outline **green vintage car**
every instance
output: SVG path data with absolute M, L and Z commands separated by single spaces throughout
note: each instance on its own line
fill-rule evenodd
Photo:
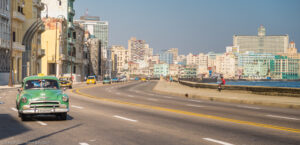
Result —
M 69 110 L 69 99 L 68 95 L 63 92 L 65 91 L 60 90 L 60 86 L 59 81 L 56 77 L 50 76 L 31 76 L 24 78 L 21 89 L 19 89 L 19 93 L 16 99 L 16 106 L 18 110 L 19 116 L 23 121 L 34 115 L 43 114 L 53 114 L 62 120 L 67 120 L 67 113 Z

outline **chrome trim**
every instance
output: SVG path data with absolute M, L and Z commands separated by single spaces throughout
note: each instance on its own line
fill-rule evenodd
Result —
M 54 108 L 50 109 L 37 109 L 36 108 L 32 109 L 20 110 L 19 112 L 23 114 L 42 114 L 57 113 L 62 113 L 69 112 L 69 108 L 56 108 L 52 109 Z

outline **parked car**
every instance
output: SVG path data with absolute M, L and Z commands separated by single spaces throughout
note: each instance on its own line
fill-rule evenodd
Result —
M 61 77 L 59 78 L 60 84 L 60 86 L 63 87 L 67 87 L 71 89 L 72 89 L 72 85 L 73 83 L 70 77 Z
M 148 80 L 145 78 L 141 78 L 142 83 L 143 82 L 146 82 Z
M 96 77 L 94 76 L 88 76 L 88 77 L 86 81 L 87 84 L 96 84 Z
M 119 78 L 113 78 L 112 81 L 114 83 L 119 82 Z
M 24 78 L 21 89 L 18 90 L 19 92 L 16 99 L 16 107 L 18 110 L 19 117 L 21 117 L 22 121 L 27 120 L 34 115 L 43 114 L 53 114 L 62 120 L 67 120 L 67 112 L 69 112 L 69 99 L 68 95 L 63 92 L 65 91 L 60 90 L 60 86 L 59 81 L 56 77 L 52 76 L 31 76 Z
M 111 84 L 112 82 L 110 78 L 109 77 L 105 77 L 103 80 L 103 84 Z
M 124 77 L 119 80 L 122 82 L 126 82 L 128 80 L 126 79 L 128 78 Z

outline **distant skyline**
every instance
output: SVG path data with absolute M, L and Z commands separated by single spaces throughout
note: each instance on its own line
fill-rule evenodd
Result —
M 300 43 L 300 1 L 298 0 L 240 0 L 125 0 L 76 0 L 74 5 L 76 12 L 76 19 L 85 14 L 87 8 L 90 16 L 100 16 L 101 20 L 109 22 L 109 45 L 124 45 L 127 49 L 127 43 L 130 37 L 137 37 L 137 39 L 145 40 L 153 48 L 155 53 L 171 48 L 178 48 L 180 54 L 186 54 L 190 52 L 195 54 L 213 51 L 217 53 L 221 53 L 225 52 L 225 47 L 231 45 L 233 35 L 257 35 L 257 30 L 260 25 L 266 26 L 266 35 L 283 35 L 288 34 L 291 41 L 295 41 L 296 45 Z

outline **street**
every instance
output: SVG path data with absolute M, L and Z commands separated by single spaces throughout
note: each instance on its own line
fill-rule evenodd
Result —
M 286 109 L 251 105 L 217 102 L 206 100 L 199 100 L 168 95 L 162 95 L 151 91 L 157 82 L 155 81 L 141 82 L 135 82 L 114 84 L 110 85 L 92 85 L 80 87 L 66 91 L 70 98 L 70 110 L 66 121 L 56 120 L 55 116 L 38 116 L 29 121 L 22 122 L 17 113 L 15 106 L 16 90 L 0 91 L 0 145 L 19 144 L 42 144 L 61 145 L 65 144 L 80 145 L 197 145 L 201 144 L 216 145 L 220 144 L 225 145 L 293 145 L 300 144 L 300 112 L 296 109 Z

